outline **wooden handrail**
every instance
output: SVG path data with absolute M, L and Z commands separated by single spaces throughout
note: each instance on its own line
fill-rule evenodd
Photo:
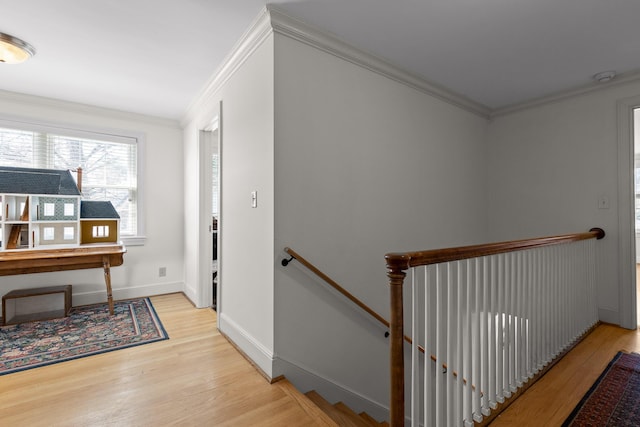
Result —
M 369 307 L 346 290 L 299 254 L 288 247 L 283 250 L 291 256 L 339 292 L 359 307 L 376 319 L 386 327 L 389 328 L 389 322 Z M 283 266 L 286 266 L 285 260 L 283 260 Z
M 282 265 L 287 266 L 291 259 L 295 259 L 321 278 L 327 283 L 375 318 L 386 327 L 389 328 L 390 324 L 388 321 L 371 309 L 358 299 L 347 291 L 307 260 L 292 249 L 287 247 L 283 250 L 293 258 L 286 260 L 282 260 Z M 412 344 L 412 340 L 408 335 L 403 335 L 406 342 Z M 418 345 L 418 350 L 424 354 L 425 350 L 423 346 Z M 430 355 L 431 361 L 436 362 L 437 360 L 436 355 Z M 447 364 L 443 363 L 442 366 L 443 369 L 448 369 Z M 457 377 L 457 371 L 452 374 Z
M 283 259 L 281 263 L 283 266 L 287 266 L 292 259 L 295 259 L 351 301 L 373 317 L 386 327 L 390 328 L 390 322 L 388 321 L 350 293 L 310 262 L 295 251 L 288 247 L 284 247 L 284 252 L 293 257 L 289 259 Z M 412 345 L 412 339 L 406 335 L 403 334 L 403 340 Z M 425 354 L 425 348 L 418 344 L 418 349 L 421 353 Z M 433 362 L 437 362 L 437 357 L 431 353 L 430 358 Z M 446 363 L 442 363 L 442 367 L 445 371 L 449 368 Z M 459 374 L 455 371 L 451 373 L 455 378 Z M 464 383 L 467 384 L 467 379 L 463 378 Z M 471 386 L 475 389 L 474 385 Z
M 408 268 L 486 256 L 522 250 L 573 242 L 595 238 L 599 240 L 605 237 L 605 231 L 600 228 L 593 228 L 588 232 L 503 242 L 442 249 L 400 253 L 389 253 L 385 255 L 387 267 L 387 275 L 389 279 L 391 301 L 390 339 L 390 427 L 397 427 L 404 426 L 404 349 L 403 342 L 406 338 L 403 332 L 403 284 Z
M 533 248 L 573 242 L 595 238 L 599 240 L 605 237 L 605 232 L 600 228 L 592 228 L 589 232 L 569 234 L 539 238 L 510 241 L 486 244 L 421 251 L 401 253 L 391 253 L 384 255 L 387 262 L 387 269 L 400 270 L 407 270 L 408 268 L 474 258 L 504 253 Z

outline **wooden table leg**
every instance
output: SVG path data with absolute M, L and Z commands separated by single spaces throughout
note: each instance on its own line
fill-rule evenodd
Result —
M 107 295 L 109 310 L 110 314 L 114 316 L 114 304 L 113 300 L 111 283 L 110 270 L 110 263 L 109 256 L 105 255 L 103 258 L 103 265 Z

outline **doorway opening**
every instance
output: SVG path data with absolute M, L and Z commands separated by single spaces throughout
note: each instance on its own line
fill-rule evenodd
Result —
M 218 240 L 219 204 L 219 175 L 218 171 L 219 157 L 217 148 L 211 152 L 210 160 L 211 168 L 211 187 L 210 191 L 211 195 L 211 221 L 212 225 L 211 230 L 212 254 L 212 309 L 217 310 L 219 271 L 218 266 Z M 214 132 L 213 140 L 218 142 L 218 128 Z
M 634 236 L 635 240 L 636 284 L 636 307 L 640 307 L 640 251 L 637 249 L 640 249 L 640 107 L 633 108 L 633 122 L 632 126 L 633 132 L 632 136 L 633 140 L 634 156 L 634 219 L 635 229 Z M 636 311 L 637 324 L 640 325 L 640 310 Z
M 198 295 L 198 307 L 212 307 L 217 313 L 220 309 L 221 266 L 220 253 L 221 223 L 220 210 L 220 153 L 219 149 L 220 141 L 220 130 L 218 120 L 214 120 L 211 125 L 200 131 L 199 142 L 199 195 L 199 223 L 198 280 L 199 284 Z

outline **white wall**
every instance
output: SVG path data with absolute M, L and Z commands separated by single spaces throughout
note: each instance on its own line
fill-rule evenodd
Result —
M 486 120 L 419 91 L 280 34 L 276 34 L 275 115 L 275 249 L 276 253 L 275 323 L 277 355 L 288 378 L 322 377 L 338 385 L 348 394 L 357 395 L 386 407 L 388 403 L 388 342 L 383 336 L 384 330 L 294 262 L 285 268 L 279 266 L 284 247 L 290 246 L 376 311 L 388 319 L 389 301 L 384 256 L 387 252 L 425 249 L 484 242 L 486 236 L 485 167 L 485 142 Z
M 602 227 L 608 235 L 598 245 L 601 262 L 599 266 L 598 301 L 601 321 L 620 323 L 621 278 L 619 272 L 620 238 L 618 234 L 620 210 L 619 206 L 629 205 L 630 201 L 618 200 L 618 117 L 616 111 L 617 101 L 640 94 L 640 82 L 614 85 L 592 92 L 497 117 L 489 125 L 487 165 L 488 171 L 489 231 L 493 240 L 501 240 L 586 231 L 593 227 Z M 605 196 L 609 200 L 610 208 L 598 209 L 598 198 Z
M 7 92 L 0 92 L 0 117 L 21 118 L 36 122 L 77 126 L 88 129 L 123 131 L 143 134 L 146 141 L 143 169 L 146 237 L 146 245 L 127 247 L 123 266 L 111 268 L 114 299 L 181 291 L 183 287 L 183 230 L 180 224 L 184 221 L 181 196 L 183 189 L 183 173 L 181 132 L 177 122 L 162 119 Z M 14 289 L 51 285 L 73 284 L 73 305 L 106 301 L 103 269 L 85 270 L 0 277 L 0 295 Z M 159 277 L 158 267 L 166 267 L 166 277 Z
M 273 343 L 273 198 L 273 178 L 274 174 L 273 145 L 273 36 L 267 36 L 221 86 L 211 92 L 205 91 L 193 110 L 184 131 L 186 235 L 185 245 L 186 291 L 195 298 L 198 294 L 201 262 L 199 249 L 206 236 L 206 230 L 199 230 L 197 214 L 201 196 L 198 131 L 204 129 L 218 113 L 218 103 L 222 99 L 221 130 L 221 152 L 220 163 L 221 183 L 220 218 L 219 227 L 221 234 L 219 266 L 220 274 L 219 282 L 221 297 L 218 303 L 218 328 L 226 334 L 268 375 L 272 375 Z M 251 191 L 258 191 L 258 207 L 251 208 Z

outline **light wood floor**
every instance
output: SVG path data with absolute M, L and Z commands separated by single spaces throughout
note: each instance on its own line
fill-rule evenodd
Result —
M 183 426 L 306 426 L 329 425 L 285 383 L 270 384 L 216 331 L 216 314 L 210 309 L 196 309 L 180 294 L 151 297 L 155 307 L 169 335 L 170 340 L 112 352 L 7 375 L 0 377 L 0 425 L 5 426 Z M 513 426 L 559 426 L 618 350 L 640 351 L 640 332 L 602 324 L 493 422 L 490 427 Z
M 216 330 L 216 314 L 210 309 L 195 309 L 181 293 L 151 298 L 153 303 L 169 335 L 169 340 L 111 352 L 7 375 L 0 377 L 0 426 L 170 426 L 307 426 L 324 425 L 303 402 L 298 401 L 286 384 L 280 383 L 271 386 Z
M 598 377 L 617 352 L 621 350 L 640 352 L 640 332 L 636 330 L 629 330 L 610 325 L 600 325 L 534 385 L 526 391 L 492 423 L 490 427 L 515 426 L 524 427 L 529 426 L 533 427 L 543 426 L 547 427 L 560 426 L 576 405 Z
M 601 325 L 569 353 L 541 379 L 522 395 L 489 426 L 493 427 L 514 426 L 560 426 L 598 377 L 617 352 L 622 350 L 640 352 L 640 330 L 629 330 L 610 325 Z M 638 295 L 640 295 L 640 264 L 636 265 Z

